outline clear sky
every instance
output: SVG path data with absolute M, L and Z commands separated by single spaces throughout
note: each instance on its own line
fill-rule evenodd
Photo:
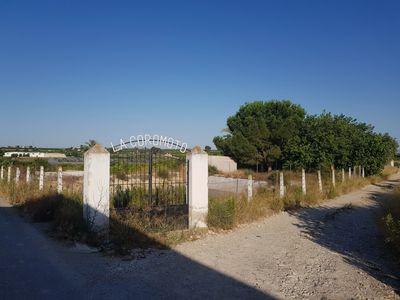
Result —
M 387 132 L 400 141 L 400 1 L 297 1 L 140 1 L 44 1 L 38 0 L 24 1 L 0 0 L 0 145 L 75 146 L 93 138 L 107 145 L 133 135 L 148 133 L 163 134 L 187 141 L 190 145 L 212 145 L 212 138 L 220 134 L 226 123 L 226 118 L 235 113 L 242 104 L 255 100 L 288 99 L 303 106 L 310 114 L 320 113 L 323 109 L 336 113 L 342 113 L 375 125 L 378 132 Z

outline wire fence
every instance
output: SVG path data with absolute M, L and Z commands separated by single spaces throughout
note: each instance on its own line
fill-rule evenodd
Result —
M 279 193 L 283 196 L 288 189 L 293 188 L 300 188 L 305 195 L 309 191 L 322 192 L 352 179 L 365 177 L 365 168 L 361 166 L 358 166 L 346 169 L 336 169 L 332 167 L 331 169 L 324 169 L 306 172 L 305 170 L 292 170 L 288 169 L 271 171 L 262 173 L 252 173 L 247 170 L 240 170 L 236 172 L 225 174 L 218 174 L 209 176 L 208 183 L 209 194 L 211 197 L 226 196 L 233 196 L 237 197 L 246 196 L 250 198 L 260 189 L 265 189 Z

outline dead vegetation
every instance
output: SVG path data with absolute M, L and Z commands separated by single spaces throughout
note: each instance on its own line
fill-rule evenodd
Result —
M 250 202 L 244 194 L 223 195 L 218 197 L 210 197 L 209 204 L 208 224 L 212 228 L 221 230 L 231 229 L 238 225 L 253 222 L 262 217 L 268 216 L 280 211 L 300 208 L 314 206 L 324 201 L 359 189 L 369 184 L 376 183 L 385 179 L 391 174 L 397 173 L 398 168 L 387 167 L 381 176 L 365 177 L 359 177 L 345 178 L 343 182 L 341 173 L 336 173 L 336 183 L 335 187 L 330 180 L 323 181 L 323 192 L 321 193 L 319 189 L 317 176 L 313 174 L 307 174 L 307 192 L 304 196 L 301 186 L 301 175 L 297 172 L 285 172 L 286 191 L 284 198 L 279 197 L 278 185 L 276 179 L 271 176 L 277 172 L 270 174 L 269 178 L 273 183 L 272 188 L 259 188 Z M 326 174 L 322 178 L 329 178 Z

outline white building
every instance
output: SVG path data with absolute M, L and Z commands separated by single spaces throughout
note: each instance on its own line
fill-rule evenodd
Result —
M 219 171 L 226 172 L 233 172 L 237 170 L 237 163 L 229 157 L 227 156 L 217 156 L 209 155 L 208 158 L 208 165 L 216 167 Z
M 66 156 L 65 154 L 59 153 L 53 153 L 33 152 L 5 152 L 4 157 L 20 157 L 39 158 L 65 158 Z

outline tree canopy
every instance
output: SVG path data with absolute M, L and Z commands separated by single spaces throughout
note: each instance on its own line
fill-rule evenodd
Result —
M 258 101 L 244 104 L 235 115 L 228 118 L 226 131 L 227 135 L 214 137 L 214 143 L 218 150 L 231 157 L 241 165 L 253 165 L 260 164 L 266 166 L 272 166 L 315 169 L 333 165 L 339 168 L 351 167 L 361 165 L 365 167 L 368 174 L 378 174 L 387 162 L 395 156 L 398 145 L 395 139 L 386 134 L 375 133 L 372 125 L 359 122 L 355 119 L 344 115 L 335 115 L 325 112 L 319 115 L 308 115 L 302 107 L 288 100 L 272 101 Z

